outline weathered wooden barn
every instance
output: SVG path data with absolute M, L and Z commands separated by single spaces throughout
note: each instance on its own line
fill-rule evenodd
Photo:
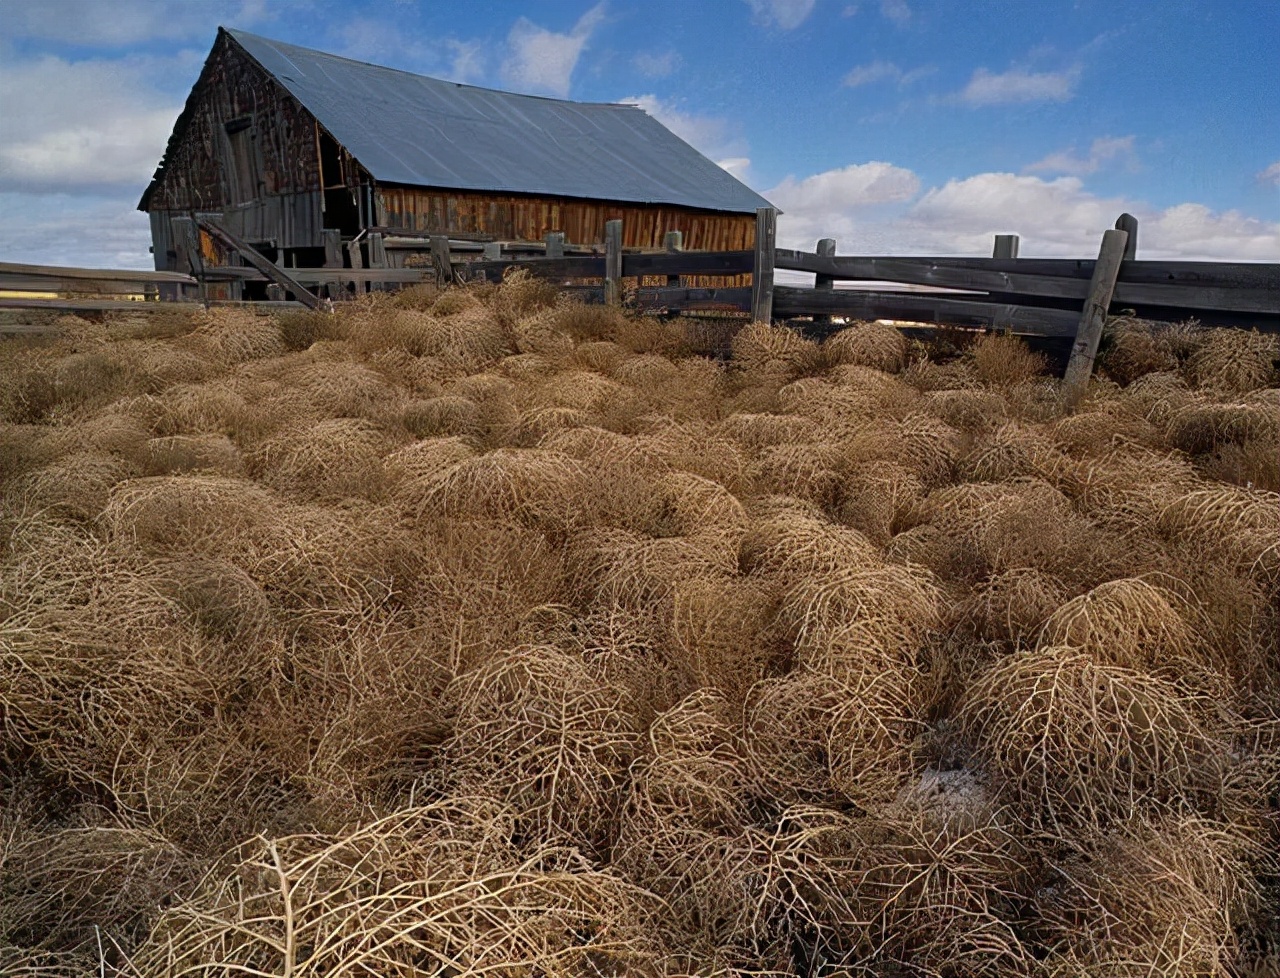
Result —
M 138 206 L 150 216 L 156 269 L 176 269 L 175 218 L 205 213 L 272 260 L 286 267 L 319 267 L 334 262 L 335 243 L 366 240 L 375 233 L 441 234 L 478 241 L 536 241 L 560 231 L 569 245 L 602 244 L 607 220 L 622 218 L 626 248 L 661 247 L 665 231 L 681 231 L 686 249 L 733 250 L 753 247 L 756 209 L 769 203 L 636 106 L 571 102 L 462 85 L 359 62 L 222 27 L 170 138 L 165 155 Z

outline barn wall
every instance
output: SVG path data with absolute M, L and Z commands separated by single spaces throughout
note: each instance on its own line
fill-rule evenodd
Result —
M 489 194 L 416 188 L 382 187 L 375 193 L 380 225 L 435 233 L 484 234 L 503 240 L 540 240 L 549 232 L 564 232 L 567 243 L 583 245 L 604 244 L 604 222 L 615 219 L 623 220 L 624 248 L 661 248 L 666 231 L 681 231 L 686 250 L 745 250 L 754 247 L 755 215 L 742 215 L 662 205 L 629 204 L 548 197 Z
M 225 35 L 220 35 L 176 129 L 177 138 L 171 142 L 161 171 L 146 203 L 147 211 L 200 212 L 222 213 L 230 229 L 252 241 L 274 241 L 281 247 L 313 247 L 321 242 L 321 189 L 316 127 L 313 117 Z M 242 162 L 238 168 L 227 123 L 248 120 L 239 150 Z M 153 239 L 159 263 L 164 235 L 154 236 L 157 222 L 153 221 Z

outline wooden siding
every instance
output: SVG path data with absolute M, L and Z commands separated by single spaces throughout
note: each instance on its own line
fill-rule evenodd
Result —
M 226 35 L 221 33 L 178 123 L 146 205 L 147 210 L 220 211 L 272 196 L 321 190 L 315 124 L 312 116 L 291 96 L 279 86 Z M 237 120 L 248 120 L 249 157 L 255 170 L 256 190 L 237 178 L 234 149 L 225 124 Z
M 567 243 L 579 245 L 603 245 L 605 221 L 622 219 L 625 248 L 661 248 L 667 231 L 682 231 L 684 249 L 718 251 L 747 250 L 754 247 L 756 217 L 665 205 L 631 204 L 561 198 L 384 186 L 378 189 L 374 198 L 382 226 L 437 233 L 492 235 L 495 239 L 537 241 L 550 232 L 564 232 Z

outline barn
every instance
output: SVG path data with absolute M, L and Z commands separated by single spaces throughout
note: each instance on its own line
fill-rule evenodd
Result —
M 156 269 L 177 271 L 182 218 L 206 214 L 272 261 L 290 268 L 317 268 L 346 262 L 405 263 L 369 253 L 369 242 L 394 238 L 409 245 L 441 233 L 467 242 L 538 241 L 558 231 L 570 247 L 603 244 L 606 220 L 622 219 L 627 248 L 658 248 L 667 231 L 680 231 L 687 249 L 734 250 L 753 247 L 756 209 L 769 203 L 636 106 L 566 101 L 479 88 L 356 61 L 222 27 L 169 140 L 165 155 L 139 204 L 150 220 Z M 206 259 L 220 265 L 216 243 L 202 240 Z

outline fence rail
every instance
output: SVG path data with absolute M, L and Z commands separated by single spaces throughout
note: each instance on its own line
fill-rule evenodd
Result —
M 428 282 L 499 281 L 513 269 L 524 269 L 589 302 L 625 302 L 640 310 L 674 313 L 738 312 L 759 320 L 807 320 L 812 331 L 828 331 L 835 317 L 996 328 L 1042 338 L 1076 338 L 1073 363 L 1091 362 L 1105 316 L 1129 312 L 1155 320 L 1199 319 L 1205 325 L 1280 331 L 1280 264 L 1138 260 L 1138 221 L 1126 213 L 1104 235 L 1098 259 L 1019 258 L 1017 236 L 997 235 L 992 258 L 837 256 L 835 240 L 821 239 L 813 252 L 775 247 L 776 211 L 760 209 L 754 251 L 683 252 L 679 233 L 667 234 L 663 251 L 623 251 L 621 221 L 607 221 L 604 249 L 567 245 L 562 234 L 550 233 L 543 242 L 485 242 L 375 228 L 344 244 L 335 232 L 326 232 L 326 268 L 282 268 L 204 215 L 192 215 L 180 257 L 193 273 L 65 268 L 0 262 L 0 308 L 116 309 L 140 306 L 119 296 L 176 300 L 207 299 L 213 285 L 240 297 L 250 283 L 269 299 L 325 309 L 334 298 Z M 240 264 L 207 265 L 195 242 L 197 228 L 220 243 Z M 774 284 L 775 270 L 814 274 L 814 287 Z M 836 287 L 836 283 L 896 283 L 911 291 Z

